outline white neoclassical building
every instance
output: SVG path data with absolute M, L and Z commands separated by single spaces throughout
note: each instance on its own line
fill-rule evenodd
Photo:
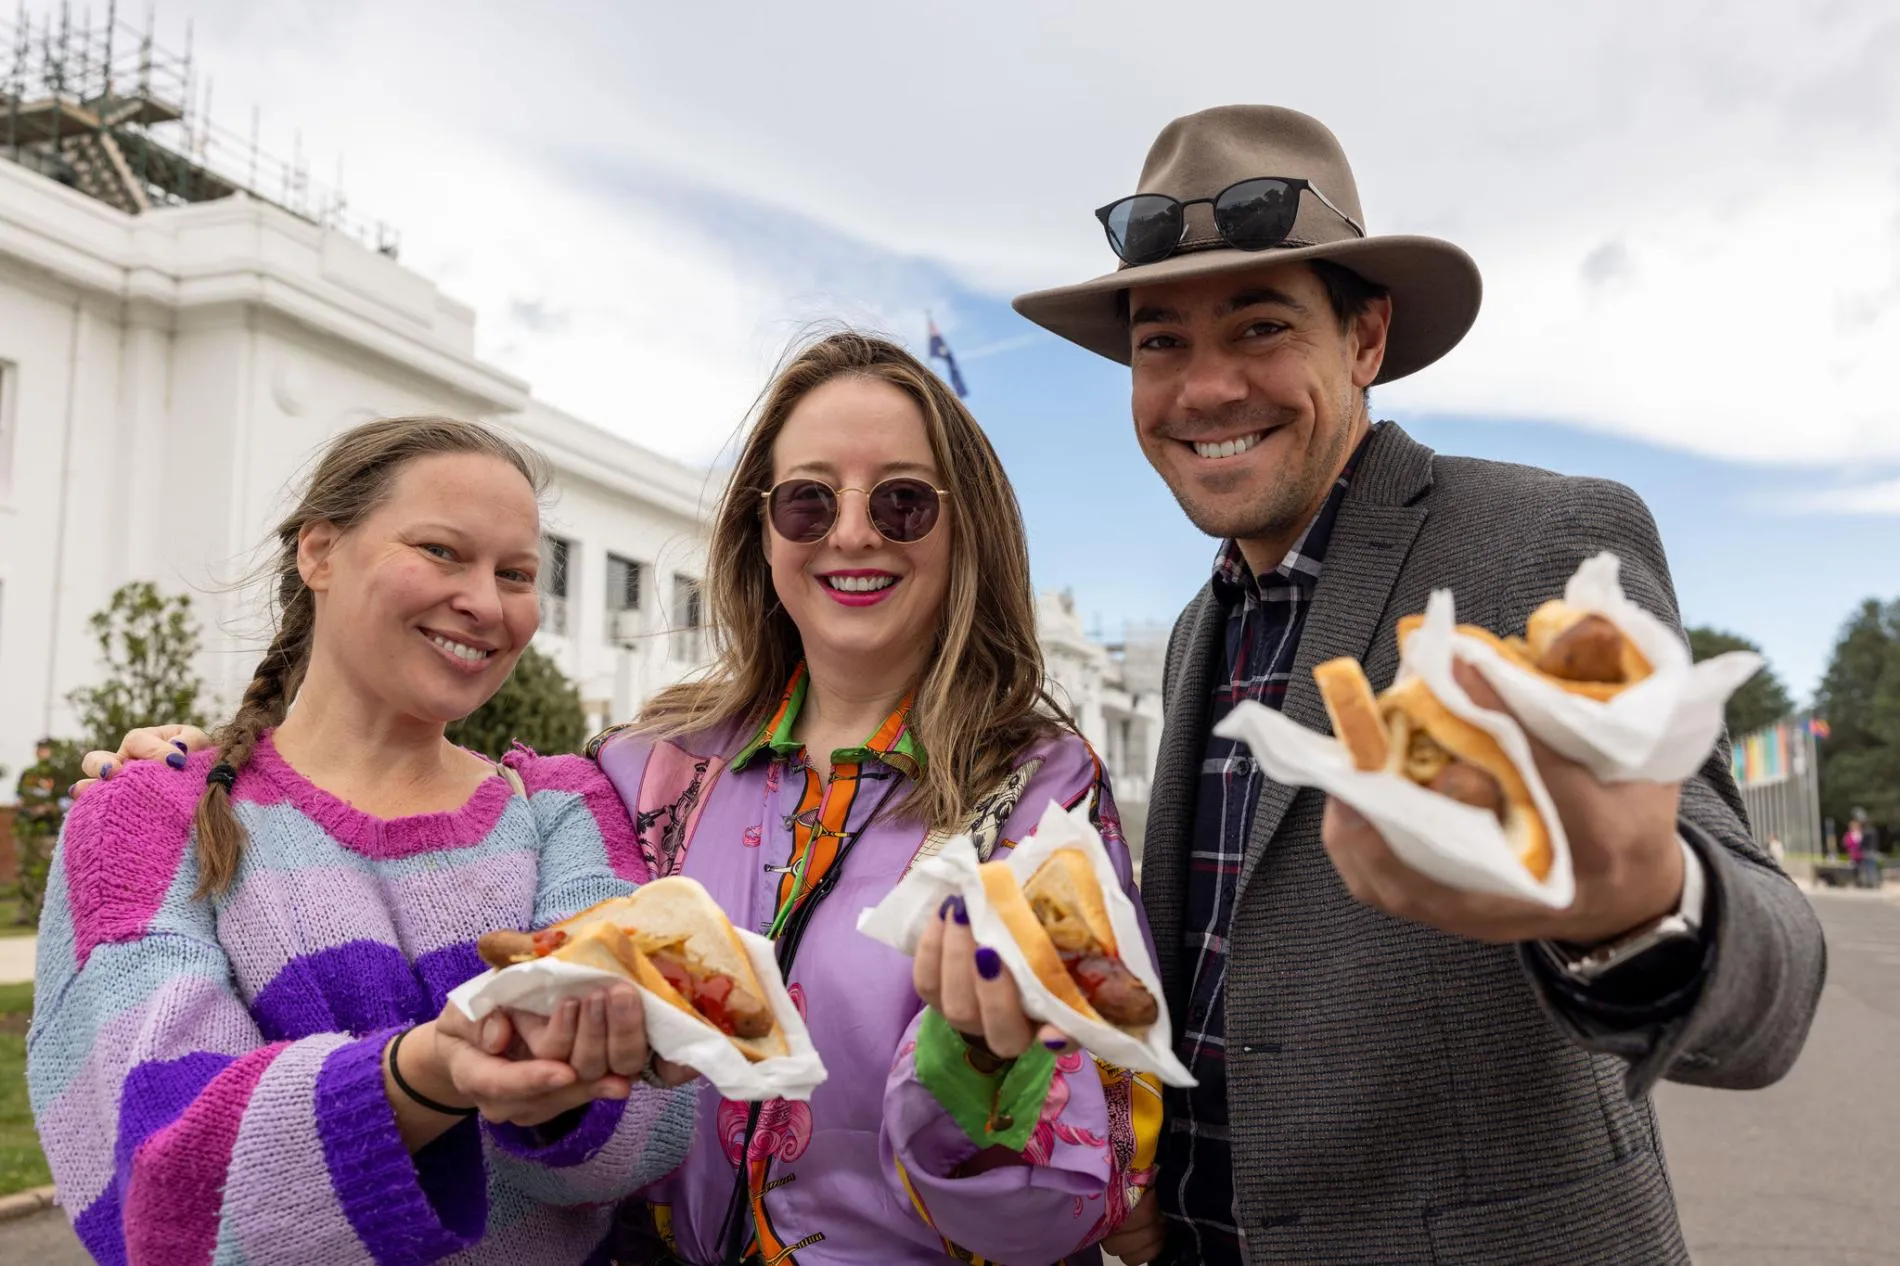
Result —
M 553 460 L 557 488 L 547 518 L 550 583 L 540 642 L 578 683 L 594 717 L 625 716 L 650 692 L 698 662 L 696 581 L 703 563 L 703 512 L 719 489 L 708 476 L 540 403 L 523 383 L 474 356 L 474 313 L 389 257 L 272 204 L 241 195 L 129 214 L 22 165 L 0 160 L 0 765 L 19 770 L 39 735 L 72 733 L 65 694 L 97 677 L 96 651 L 84 623 L 124 581 L 150 578 L 169 591 L 193 591 L 206 636 L 201 668 L 211 691 L 227 703 L 241 690 L 256 644 L 246 625 L 256 608 L 227 585 L 249 567 L 303 461 L 336 431 L 373 416 L 433 412 L 490 419 L 518 433 Z
M 1045 592 L 1038 595 L 1037 625 L 1054 694 L 1067 708 L 1108 769 L 1131 843 L 1139 854 L 1161 734 L 1162 715 L 1161 698 L 1165 633 L 1155 629 L 1132 630 L 1121 643 L 1106 643 L 1088 634 L 1068 592 Z
M 527 385 L 475 355 L 475 313 L 399 262 L 386 236 L 369 243 L 301 201 L 254 195 L 199 160 L 187 122 L 148 82 L 73 81 L 61 96 L 26 96 L 27 76 L 0 77 L 0 766 L 20 770 L 39 736 L 75 734 L 66 695 L 100 673 L 86 621 L 122 583 L 139 579 L 193 594 L 206 638 L 199 669 L 222 710 L 240 694 L 258 649 L 255 595 L 229 586 L 250 567 L 304 461 L 332 434 L 369 417 L 433 412 L 489 420 L 520 435 L 553 461 L 556 488 L 546 520 L 543 621 L 537 641 L 578 684 L 593 724 L 629 717 L 647 696 L 704 661 L 697 582 L 704 566 L 706 519 L 721 489 L 714 473 L 685 466 L 534 399 Z M 1066 599 L 1045 597 L 1040 612 L 1053 677 L 1107 762 L 1135 822 L 1146 799 L 1159 723 L 1158 668 L 1089 639 Z

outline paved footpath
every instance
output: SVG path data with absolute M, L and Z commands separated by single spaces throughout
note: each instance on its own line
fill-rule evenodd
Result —
M 1870 1266 L 1900 1262 L 1900 1085 L 1892 1076 L 1900 1050 L 1900 888 L 1883 894 L 1820 891 L 1812 895 L 1829 942 L 1829 980 L 1810 1040 L 1798 1065 L 1784 1082 L 1766 1090 L 1739 1094 L 1666 1084 L 1657 1092 L 1669 1167 L 1696 1266 Z M 0 1263 L 30 1263 L 34 1266 L 83 1266 L 88 1261 L 58 1209 L 0 1226 Z
M 22 983 L 34 979 L 34 973 L 36 938 L 32 936 L 0 937 L 0 984 Z
M 1811 895 L 1828 940 L 1828 983 L 1806 1049 L 1787 1079 L 1763 1091 L 1736 1093 L 1665 1084 L 1656 1093 L 1668 1161 L 1692 1255 L 1698 1266 L 1870 1266 L 1900 1261 L 1900 1084 L 1893 1075 L 1900 1058 L 1900 893 L 1891 884 L 1884 894 L 1822 890 Z

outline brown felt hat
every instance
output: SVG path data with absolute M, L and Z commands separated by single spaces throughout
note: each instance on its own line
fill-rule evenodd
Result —
M 1474 323 L 1481 301 L 1481 278 L 1474 262 L 1461 248 L 1439 239 L 1413 235 L 1368 236 L 1352 171 L 1334 134 L 1315 119 L 1290 109 L 1256 104 L 1216 107 L 1175 120 L 1164 129 L 1150 150 L 1135 192 L 1166 194 L 1182 202 L 1211 198 L 1237 182 L 1262 177 L 1303 178 L 1312 188 L 1300 196 L 1298 215 L 1286 241 L 1262 250 L 1236 250 L 1219 237 L 1208 202 L 1186 208 L 1186 233 L 1176 252 L 1151 264 L 1127 265 L 1093 280 L 1018 296 L 1012 306 L 1026 318 L 1096 353 L 1125 364 L 1132 358 L 1124 306 L 1117 298 L 1131 287 L 1248 270 L 1307 260 L 1329 260 L 1389 289 L 1394 311 L 1379 383 L 1389 382 L 1424 368 L 1454 347 Z

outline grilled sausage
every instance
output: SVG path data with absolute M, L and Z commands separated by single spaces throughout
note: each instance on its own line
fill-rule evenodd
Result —
M 1506 802 L 1502 786 L 1493 775 L 1468 762 L 1454 759 L 1444 767 L 1428 785 L 1430 790 L 1467 805 L 1492 812 L 1502 824 L 1505 818 Z
M 1553 676 L 1572 682 L 1617 684 L 1625 679 L 1622 657 L 1623 634 L 1604 616 L 1592 614 L 1583 618 L 1552 641 L 1538 661 L 1538 668 Z
M 510 930 L 499 930 L 482 934 L 478 939 L 477 948 L 480 959 L 491 967 L 500 969 L 534 957 L 534 944 L 532 933 Z
M 1158 1019 L 1158 1002 L 1134 974 L 1117 958 L 1101 954 L 1085 953 L 1063 956 L 1064 964 L 1091 1005 L 1109 1023 L 1120 1027 L 1140 1029 L 1152 1024 Z

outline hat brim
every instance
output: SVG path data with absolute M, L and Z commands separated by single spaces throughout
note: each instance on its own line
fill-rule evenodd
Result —
M 1152 264 L 1128 267 L 1082 283 L 1017 296 L 1012 305 L 1020 315 L 1062 337 L 1109 359 L 1128 365 L 1132 354 L 1127 323 L 1117 296 L 1135 286 L 1158 284 L 1322 259 L 1331 260 L 1390 290 L 1394 310 L 1384 362 L 1374 384 L 1391 382 L 1423 369 L 1449 352 L 1472 327 L 1481 304 L 1482 282 L 1475 262 L 1458 246 L 1433 238 L 1410 234 L 1352 239 L 1306 247 L 1247 251 L 1224 248 L 1181 253 Z

